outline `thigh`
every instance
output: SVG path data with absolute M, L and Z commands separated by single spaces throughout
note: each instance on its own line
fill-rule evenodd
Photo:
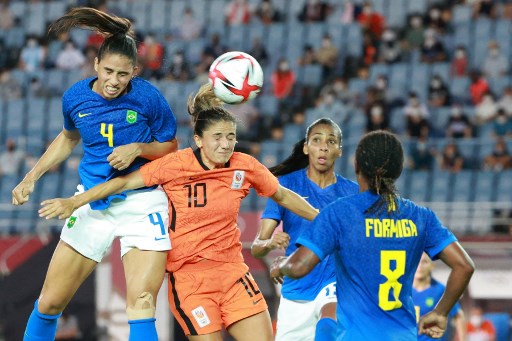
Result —
M 336 282 L 331 282 L 322 289 L 319 293 L 315 299 L 315 304 L 316 314 L 319 319 L 323 317 L 329 317 L 336 320 L 336 307 L 337 303 L 336 288 Z
M 232 331 L 245 330 L 246 326 L 251 328 L 255 326 L 261 331 L 262 337 L 268 330 L 272 335 L 272 330 L 270 318 L 266 319 L 269 314 L 267 305 L 263 295 L 253 277 L 248 271 L 247 265 L 240 263 L 231 263 L 224 266 L 218 272 L 217 277 L 222 279 L 223 293 L 221 305 L 221 309 L 223 322 L 227 329 Z M 250 331 L 248 328 L 247 331 L 250 335 Z
M 315 301 L 294 301 L 281 297 L 278 312 L 278 317 L 276 329 L 276 341 L 287 341 L 302 340 L 306 341 L 310 340 L 314 340 L 315 330 L 318 319 L 315 309 Z
M 215 271 L 218 267 L 211 269 L 203 269 L 203 271 L 180 271 L 169 273 L 168 281 L 168 297 L 170 309 L 186 335 L 189 337 L 201 336 L 209 334 L 213 335 L 222 330 L 222 321 L 219 304 L 220 298 L 219 282 L 218 278 L 212 280 L 208 272 Z
M 274 340 L 271 324 L 270 316 L 268 310 L 264 311 L 238 321 L 230 325 L 227 329 L 230 335 L 234 337 L 238 341 L 269 341 Z
M 65 242 L 80 254 L 97 262 L 101 261 L 109 249 L 115 237 L 116 226 L 109 221 L 109 218 L 104 211 L 92 210 L 89 205 L 84 205 L 73 212 L 71 216 L 66 220 L 61 232 L 61 240 Z
M 156 305 L 156 298 L 165 274 L 165 268 L 167 257 L 167 252 L 161 251 L 142 251 L 138 249 L 133 249 L 125 254 L 122 260 L 124 268 L 127 291 L 127 302 L 129 306 L 132 306 L 141 293 L 148 292 L 152 294 Z
M 39 299 L 39 312 L 51 315 L 60 313 L 67 305 L 80 286 L 94 269 L 97 263 L 89 258 L 83 256 L 63 241 L 60 241 L 55 250 L 50 263 Z

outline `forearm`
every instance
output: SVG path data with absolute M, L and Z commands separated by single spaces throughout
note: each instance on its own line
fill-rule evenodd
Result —
M 279 265 L 279 268 L 282 275 L 293 279 L 297 279 L 303 277 L 308 274 L 319 261 L 317 257 L 311 252 L 307 253 L 304 253 L 299 257 L 296 252 L 289 257 L 282 260 Z
M 281 186 L 276 193 L 272 198 L 280 205 L 307 220 L 312 220 L 318 215 L 318 211 L 312 206 L 303 198 L 294 192 Z
M 161 143 L 161 142 L 156 141 L 149 143 L 135 143 L 136 147 L 138 151 L 138 156 L 149 160 L 153 160 L 161 157 L 168 154 L 176 151 L 178 147 L 177 139 L 173 139 L 173 140 Z
M 254 257 L 259 258 L 263 258 L 274 248 L 270 247 L 271 241 L 271 239 L 267 239 L 261 240 L 263 239 L 256 238 L 253 243 L 251 247 L 251 253 Z
M 117 177 L 106 182 L 95 186 L 92 188 L 80 194 L 76 195 L 72 197 L 74 209 L 76 209 L 91 202 L 102 199 L 114 194 L 120 193 L 126 190 L 131 189 L 125 177 Z
M 436 306 L 435 310 L 442 315 L 447 316 L 455 304 L 460 298 L 467 286 L 473 273 L 474 268 L 470 267 L 462 267 L 458 268 L 454 268 L 451 272 L 448 279 L 445 291 L 441 299 Z
M 78 139 L 71 139 L 65 136 L 62 131 L 55 139 L 30 171 L 26 174 L 25 179 L 31 180 L 35 182 L 42 176 L 51 168 L 58 164 L 67 159 L 80 140 Z

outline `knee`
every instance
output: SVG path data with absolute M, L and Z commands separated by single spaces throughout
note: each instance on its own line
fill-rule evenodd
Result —
M 155 317 L 155 305 L 152 293 L 144 292 L 137 297 L 133 306 L 128 306 L 126 310 L 127 312 L 127 316 L 129 320 L 135 320 L 151 318 Z

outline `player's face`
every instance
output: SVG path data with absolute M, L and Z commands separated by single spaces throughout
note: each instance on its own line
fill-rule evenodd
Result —
M 329 125 L 325 125 L 321 124 L 316 126 L 311 129 L 309 137 L 306 143 L 305 143 L 303 151 L 309 158 L 309 166 L 320 172 L 332 171 L 334 167 L 335 162 L 342 154 L 340 146 L 340 137 L 334 129 Z
M 118 97 L 125 93 L 128 85 L 131 79 L 134 75 L 137 69 L 137 68 L 128 57 L 118 54 L 105 54 L 99 63 L 97 57 L 95 60 L 95 69 L 98 75 L 98 79 L 93 86 L 93 90 L 106 99 L 110 100 Z
M 203 137 L 196 135 L 194 137 L 197 146 L 200 148 L 202 160 L 205 165 L 211 169 L 216 168 L 222 168 L 229 160 L 233 154 L 236 141 L 236 125 L 232 122 L 226 121 L 223 121 L 212 124 L 207 130 L 203 131 Z
M 416 271 L 415 275 L 415 279 L 419 280 L 423 280 L 430 277 L 433 269 L 433 263 L 427 254 L 423 253 L 422 258 L 421 256 L 420 262 Z

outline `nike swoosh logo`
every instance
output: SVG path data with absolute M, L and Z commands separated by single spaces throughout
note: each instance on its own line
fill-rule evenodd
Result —
M 308 199 L 310 197 L 306 196 L 301 197 L 304 199 Z
M 157 241 L 167 239 L 167 237 L 165 237 L 159 238 L 155 237 L 155 241 Z
M 194 177 L 189 177 L 189 180 L 195 180 L 201 178 L 198 176 L 192 176 Z
M 254 301 L 253 299 L 253 303 L 252 301 L 253 305 L 255 305 L 263 299 L 264 298 L 260 298 L 260 299 Z
M 84 114 L 80 113 L 78 115 L 79 118 L 82 118 L 91 114 L 92 113 L 88 113 Z

